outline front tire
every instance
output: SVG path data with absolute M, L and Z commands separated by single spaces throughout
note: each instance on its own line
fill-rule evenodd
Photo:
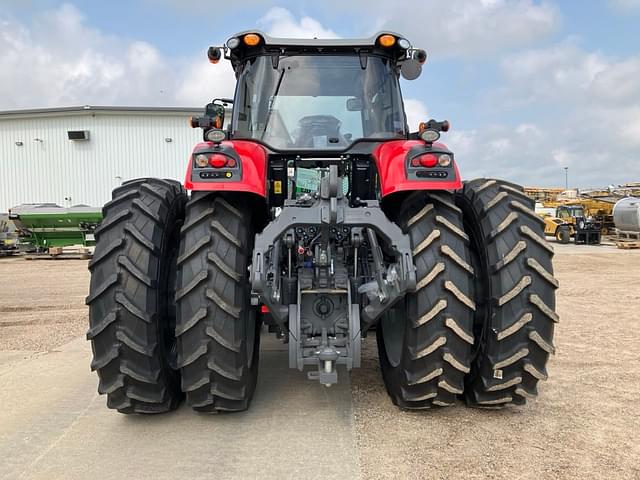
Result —
M 180 226 L 183 220 L 186 195 L 179 183 L 167 180 L 151 179 L 140 179 L 127 182 L 113 191 L 113 199 L 103 207 L 103 220 L 95 232 L 97 242 L 93 258 L 89 266 L 91 272 L 90 289 L 86 302 L 89 306 L 90 327 L 87 333 L 93 352 L 92 370 L 96 370 L 100 379 L 98 393 L 107 394 L 107 406 L 122 413 L 161 413 L 176 409 L 182 397 L 179 374 L 175 365 L 175 317 L 173 310 L 174 268 L 177 256 Z
M 195 192 L 187 206 L 178 261 L 176 299 L 177 303 L 177 325 L 178 363 L 182 373 L 182 386 L 187 402 L 194 410 L 203 412 L 240 411 L 248 408 L 256 385 L 259 353 L 260 327 L 255 308 L 250 305 L 250 288 L 248 272 L 254 237 L 250 207 L 241 196 L 225 196 Z
M 556 233 L 555 237 L 558 242 L 562 244 L 568 244 L 570 241 L 570 233 L 568 229 L 566 228 L 558 228 L 556 232 Z
M 469 369 L 472 335 L 474 303 L 472 299 L 473 270 L 468 247 L 468 236 L 463 232 L 462 213 L 454 204 L 454 197 L 446 192 L 428 195 L 421 192 L 412 195 L 402 204 L 399 225 L 411 237 L 417 280 L 417 291 L 409 294 L 380 320 L 377 335 L 380 364 L 387 391 L 395 404 L 405 409 L 423 409 L 435 406 L 448 406 L 455 403 L 456 396 L 463 393 L 463 379 Z
M 534 202 L 526 196 L 521 186 L 493 179 L 478 179 L 466 183 L 457 196 L 457 202 L 464 212 L 465 229 L 470 234 L 473 257 L 478 271 L 475 300 L 478 307 L 474 329 L 476 356 L 466 380 L 465 395 L 469 406 L 498 408 L 510 404 L 523 404 L 537 395 L 537 382 L 547 378 L 546 365 L 549 355 L 554 353 L 553 338 L 554 326 L 558 319 L 555 309 L 555 293 L 558 283 L 553 274 L 552 258 L 553 249 L 544 238 L 544 221 L 533 210 Z

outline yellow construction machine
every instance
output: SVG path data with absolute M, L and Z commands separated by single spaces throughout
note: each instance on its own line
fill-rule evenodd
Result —
M 554 216 L 548 215 L 541 216 L 545 222 L 544 232 L 546 236 L 553 236 L 559 242 L 564 244 L 569 243 L 571 238 L 575 235 L 574 225 Z

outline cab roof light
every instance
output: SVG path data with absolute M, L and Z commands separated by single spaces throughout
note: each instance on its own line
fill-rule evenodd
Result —
M 379 44 L 383 47 L 388 48 L 394 46 L 396 43 L 396 37 L 392 35 L 388 34 L 384 34 L 386 35 L 381 35 L 378 40 Z
M 400 38 L 398 41 L 398 43 L 399 47 L 405 50 L 408 50 L 411 46 L 410 41 L 405 38 Z
M 240 40 L 236 37 L 231 37 L 227 42 L 227 46 L 229 49 L 233 49 L 237 48 L 240 44 Z
M 256 46 L 261 42 L 261 37 L 258 35 L 254 33 L 250 33 L 245 35 L 244 34 L 243 41 L 246 45 L 251 47 Z

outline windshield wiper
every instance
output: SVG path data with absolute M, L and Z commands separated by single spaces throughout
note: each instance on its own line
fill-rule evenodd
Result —
M 279 92 L 284 77 L 285 69 L 284 67 L 280 72 L 277 84 L 274 92 L 270 101 L 269 109 L 265 123 L 264 129 L 260 140 L 264 140 L 273 109 L 273 105 Z

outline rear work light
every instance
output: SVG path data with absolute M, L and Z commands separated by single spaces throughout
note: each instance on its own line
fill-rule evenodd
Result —
M 198 167 L 202 168 L 207 166 L 209 160 L 206 154 L 198 154 L 195 158 L 195 162 Z
M 448 154 L 443 154 L 439 156 L 438 161 L 439 166 L 443 167 L 447 167 L 451 164 L 452 160 L 451 156 Z

